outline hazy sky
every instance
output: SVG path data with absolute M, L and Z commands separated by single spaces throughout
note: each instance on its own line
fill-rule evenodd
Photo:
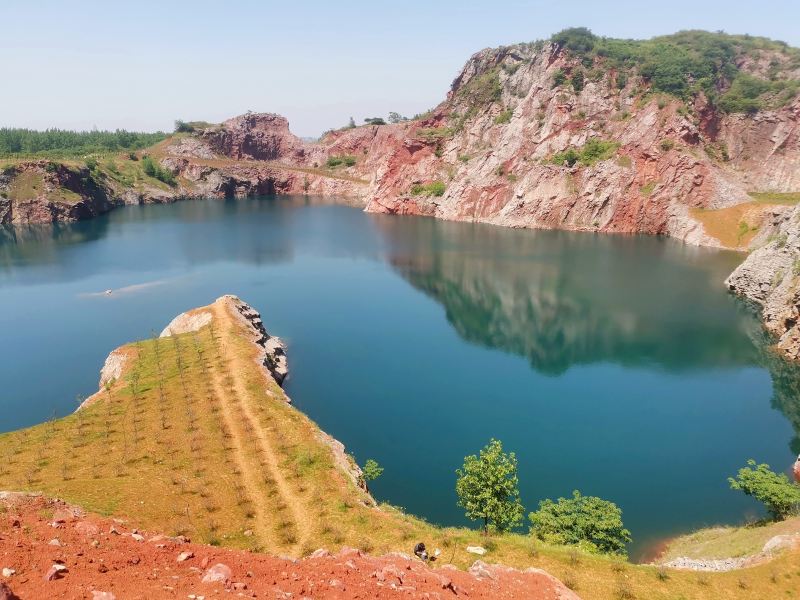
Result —
M 0 126 L 86 128 L 171 129 L 174 119 L 219 121 L 247 110 L 278 112 L 288 117 L 293 131 L 300 135 L 319 135 L 324 129 L 344 125 L 351 114 L 358 120 L 395 111 L 410 115 L 428 109 L 441 101 L 458 70 L 472 53 L 485 47 L 545 38 L 564 27 L 585 25 L 601 36 L 646 37 L 692 28 L 770 36 L 800 47 L 800 0 L 669 0 L 665 2 L 595 0 L 541 1 L 408 0 L 404 2 L 310 1 L 182 1 L 0 0 L 2 70 L 0 76 Z

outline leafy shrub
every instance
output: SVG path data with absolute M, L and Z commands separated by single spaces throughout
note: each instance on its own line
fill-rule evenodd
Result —
M 176 183 L 175 177 L 171 171 L 162 167 L 158 164 L 148 155 L 143 157 L 141 162 L 144 173 L 149 176 L 159 180 L 173 187 Z
M 576 545 L 592 552 L 625 555 L 625 545 L 632 540 L 630 532 L 623 527 L 622 512 L 614 503 L 595 497 L 583 496 L 576 489 L 571 499 L 559 498 L 557 502 L 547 499 L 540 502 L 538 511 L 530 513 L 529 518 L 531 522 L 531 534 L 548 543 L 566 545 Z
M 465 85 L 458 90 L 458 95 L 468 100 L 469 104 L 473 107 L 485 106 L 500 100 L 502 96 L 502 88 L 499 77 L 499 68 L 494 68 L 478 76 L 474 77 Z
M 454 132 L 452 128 L 448 127 L 439 127 L 435 128 L 421 128 L 416 131 L 416 136 L 429 141 L 438 141 L 452 136 Z
M 416 184 L 412 185 L 410 192 L 413 195 L 436 196 L 442 196 L 447 188 L 442 181 L 438 180 L 427 184 Z
M 562 69 L 558 69 L 553 75 L 553 79 L 552 88 L 559 87 L 565 83 L 567 78 L 565 73 Z
M 513 114 L 513 109 L 508 108 L 497 115 L 494 119 L 494 124 L 504 124 L 510 121 Z
M 659 146 L 662 151 L 667 152 L 674 148 L 674 141 L 670 139 L 664 139 L 660 142 Z
M 365 480 L 370 481 L 374 480 L 381 476 L 384 470 L 374 459 L 368 459 L 365 463 L 363 470 L 364 478 Z
M 356 157 L 351 155 L 342 155 L 336 156 L 330 156 L 327 160 L 325 165 L 329 168 L 335 168 L 341 166 L 351 167 L 355 165 L 357 161 Z
M 741 491 L 765 504 L 768 511 L 774 520 L 782 520 L 797 511 L 800 506 L 800 486 L 789 481 L 785 474 L 778 474 L 770 470 L 769 465 L 763 463 L 757 465 L 755 460 L 751 459 L 746 462 L 748 466 L 740 469 L 736 478 L 728 478 L 731 489 Z
M 619 143 L 612 141 L 602 140 L 598 138 L 590 138 L 583 147 L 578 149 L 574 148 L 569 148 L 565 151 L 555 154 L 551 159 L 552 164 L 573 166 L 579 162 L 585 166 L 590 166 L 600 161 L 610 159 L 619 147 Z
M 194 132 L 195 128 L 187 122 L 180 120 L 175 120 L 174 125 L 174 130 L 176 133 L 187 132 Z
M 586 27 L 566 28 L 551 37 L 551 41 L 560 47 L 568 50 L 576 54 L 584 54 L 589 53 L 593 49 L 598 38 Z
M 583 89 L 585 80 L 584 78 L 584 74 L 582 70 L 576 70 L 571 77 L 570 80 L 573 89 L 576 93 L 580 93 Z

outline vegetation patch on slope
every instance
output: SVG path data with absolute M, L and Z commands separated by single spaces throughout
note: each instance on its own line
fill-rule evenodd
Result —
M 619 39 L 595 36 L 588 28 L 579 27 L 566 29 L 552 36 L 551 41 L 578 58 L 583 68 L 615 70 L 618 87 L 623 88 L 632 77 L 640 76 L 650 84 L 652 91 L 664 93 L 686 100 L 701 92 L 715 105 L 726 112 L 751 112 L 785 105 L 800 93 L 800 83 L 791 73 L 800 67 L 800 51 L 785 44 L 767 38 L 700 31 L 686 31 L 645 40 Z M 746 71 L 742 66 L 743 57 L 755 62 L 766 52 L 774 55 L 764 76 Z
M 148 147 L 165 139 L 167 134 L 160 132 L 151 133 L 141 132 L 131 132 L 119 129 L 115 131 L 76 131 L 57 129 L 51 129 L 40 131 L 22 128 L 0 128 L 0 157 L 40 157 L 63 158 L 81 156 L 94 153 L 107 153 L 138 150 Z

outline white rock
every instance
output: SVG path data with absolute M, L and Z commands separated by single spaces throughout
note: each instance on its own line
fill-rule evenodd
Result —
M 3 568 L 2 571 L 2 576 L 6 578 L 13 576 L 16 572 L 13 568 Z
M 473 554 L 482 555 L 486 554 L 486 549 L 480 546 L 467 546 L 466 551 Z

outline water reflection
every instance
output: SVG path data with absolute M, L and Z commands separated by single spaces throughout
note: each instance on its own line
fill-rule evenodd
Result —
M 628 366 L 647 366 L 677 372 L 752 366 L 766 367 L 773 382 L 773 407 L 781 411 L 800 433 L 800 369 L 771 351 L 771 341 L 755 315 L 755 308 L 725 293 L 703 293 L 704 288 L 718 288 L 742 256 L 693 247 L 668 240 L 641 238 L 633 245 L 630 238 L 550 232 L 511 231 L 483 225 L 467 225 L 426 219 L 409 226 L 408 219 L 379 217 L 374 220 L 388 241 L 390 263 L 406 280 L 442 305 L 448 320 L 461 337 L 469 342 L 524 356 L 536 371 L 556 377 L 575 365 L 608 362 Z M 791 449 L 800 452 L 800 442 L 796 436 Z

